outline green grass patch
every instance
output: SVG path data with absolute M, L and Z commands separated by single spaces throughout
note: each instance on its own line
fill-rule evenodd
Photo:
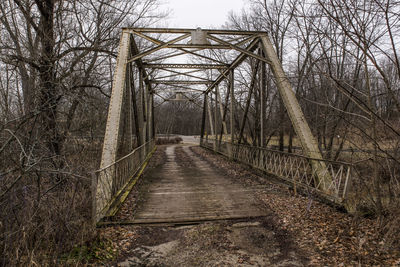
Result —
M 116 249 L 111 241 L 112 240 L 104 239 L 102 240 L 96 240 L 82 245 L 78 245 L 74 247 L 70 252 L 63 254 L 60 258 L 61 263 L 63 263 L 67 265 L 79 263 L 86 263 L 102 261 L 108 261 L 112 260 L 116 257 L 117 253 Z

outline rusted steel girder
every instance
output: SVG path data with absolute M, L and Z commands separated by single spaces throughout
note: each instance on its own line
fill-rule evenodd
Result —
M 140 59 L 155 52 L 164 48 L 166 48 L 170 45 L 183 40 L 191 36 L 189 35 L 191 34 L 184 34 L 165 43 L 161 43 L 161 44 L 155 47 L 143 52 L 139 54 L 134 56 L 134 57 L 127 60 L 127 63 L 129 63 L 138 59 Z
M 227 78 L 230 71 L 234 69 L 242 63 L 248 56 L 247 54 L 241 53 L 230 65 L 227 69 L 225 69 L 211 85 L 207 88 L 206 93 L 210 92 L 212 89 L 222 81 Z M 257 47 L 259 43 L 259 39 L 255 39 L 247 46 L 246 50 L 250 51 L 248 52 L 253 52 Z
M 136 32 L 145 33 L 162 33 L 179 34 L 190 33 L 197 30 L 198 29 L 191 29 L 171 28 L 123 28 L 123 30 L 128 31 L 126 32 L 132 31 L 132 33 Z M 213 34 L 226 35 L 245 35 L 243 36 L 249 35 L 266 34 L 266 32 L 260 31 L 249 31 L 227 30 L 205 29 L 201 29 L 205 32 Z
M 124 92 L 126 79 L 126 61 L 128 57 L 129 52 L 130 38 L 130 33 L 123 31 L 121 37 L 115 72 L 113 82 L 110 102 L 104 142 L 103 145 L 102 158 L 100 168 L 103 168 L 115 162 L 116 158 L 117 145 L 121 115 L 121 111 Z
M 142 65 L 146 68 L 159 69 L 165 69 L 169 68 L 176 69 L 224 69 L 228 68 L 228 65 L 218 64 L 220 65 L 214 64 L 151 64 L 145 63 Z
M 278 89 L 295 131 L 300 140 L 302 146 L 304 150 L 304 154 L 309 157 L 317 159 L 319 160 L 311 161 L 312 166 L 317 178 L 322 190 L 328 193 L 332 180 L 330 175 L 324 175 L 327 170 L 325 164 L 321 160 L 323 159 L 316 140 L 313 135 L 297 99 L 289 81 L 284 71 L 277 55 L 267 35 L 261 37 L 265 55 L 270 61 L 270 65 L 275 78 Z
M 150 83 L 155 84 L 168 84 L 166 85 L 175 84 L 193 85 L 209 84 L 210 82 L 211 81 L 195 80 L 191 80 L 193 81 L 187 80 L 150 80 Z

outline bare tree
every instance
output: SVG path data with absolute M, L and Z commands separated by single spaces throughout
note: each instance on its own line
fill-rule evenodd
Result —
M 30 265 L 30 258 L 36 262 L 49 261 L 48 256 L 32 254 L 43 249 L 54 252 L 54 256 L 72 246 L 78 236 L 89 234 L 90 201 L 88 172 L 97 167 L 100 141 L 95 137 L 103 133 L 105 119 L 107 102 L 110 94 L 112 71 L 121 27 L 138 26 L 150 26 L 166 15 L 159 8 L 160 4 L 158 0 L 112 1 L 91 0 L 63 1 L 47 0 L 5 0 L 0 3 L 0 99 L 1 116 L 0 137 L 1 168 L 0 177 L 0 255 L 0 264 Z

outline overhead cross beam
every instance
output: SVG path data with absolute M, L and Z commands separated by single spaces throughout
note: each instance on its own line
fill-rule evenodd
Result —
M 175 69 L 224 69 L 228 68 L 228 65 L 219 64 L 150 64 L 146 63 L 143 66 L 146 68 L 159 69 L 164 69 L 168 68 Z
M 173 84 L 166 84 L 156 89 L 152 89 L 155 91 L 170 90 L 178 90 L 182 91 L 181 89 L 183 89 L 183 91 L 188 91 L 194 90 L 195 91 L 204 93 L 206 91 L 204 90 L 203 90 L 192 88 L 188 86 L 185 86 Z
M 187 72 L 173 71 L 175 70 L 169 69 L 160 69 L 165 71 L 171 73 L 174 73 L 168 77 L 167 75 L 167 78 L 181 76 L 185 76 L 191 78 L 197 79 L 209 82 L 209 83 L 213 82 L 211 80 L 204 78 L 198 75 L 194 75 L 190 73 L 199 72 L 200 70 L 193 71 Z M 164 75 L 164 78 L 159 78 L 160 80 L 166 78 Z
M 180 34 L 191 33 L 199 29 L 192 29 L 170 28 L 123 28 L 123 31 L 134 33 L 138 32 L 141 33 L 149 33 L 170 34 Z M 230 30 L 226 30 L 206 29 L 202 29 L 203 31 L 211 34 L 226 35 L 234 35 L 236 36 L 241 35 L 245 36 L 262 34 L 263 35 L 266 33 L 262 31 L 250 31 Z
M 191 35 L 187 34 L 184 34 L 165 43 L 161 42 L 161 44 L 155 47 L 141 53 L 137 55 L 130 59 L 128 59 L 127 63 L 129 63 L 138 59 L 140 59 L 157 51 L 164 48 L 168 47 L 168 46 L 180 41 L 181 41 L 189 37 Z
M 157 84 L 163 84 L 172 85 L 176 84 L 181 85 L 194 85 L 209 84 L 210 82 L 211 81 L 195 80 L 150 80 L 150 83 Z

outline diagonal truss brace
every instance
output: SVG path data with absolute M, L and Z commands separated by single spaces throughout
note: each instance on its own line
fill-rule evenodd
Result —
M 293 90 L 289 81 L 276 54 L 272 44 L 267 35 L 263 35 L 261 39 L 266 58 L 267 57 L 276 81 L 277 86 L 283 102 L 288 113 L 294 129 L 299 138 L 305 153 L 308 157 L 316 159 L 322 159 L 322 156 L 315 138 L 312 133 Z M 324 174 L 326 167 L 322 161 L 315 160 L 311 160 L 311 164 L 314 172 L 316 172 L 317 179 L 319 179 L 320 189 L 328 193 L 332 180 L 330 176 Z
M 126 32 L 122 32 L 114 77 L 107 121 L 101 162 L 100 167 L 101 169 L 113 163 L 116 159 L 116 155 L 118 139 L 122 108 L 122 104 L 125 86 L 126 78 L 126 68 L 127 60 L 129 52 L 130 38 L 130 34 Z

